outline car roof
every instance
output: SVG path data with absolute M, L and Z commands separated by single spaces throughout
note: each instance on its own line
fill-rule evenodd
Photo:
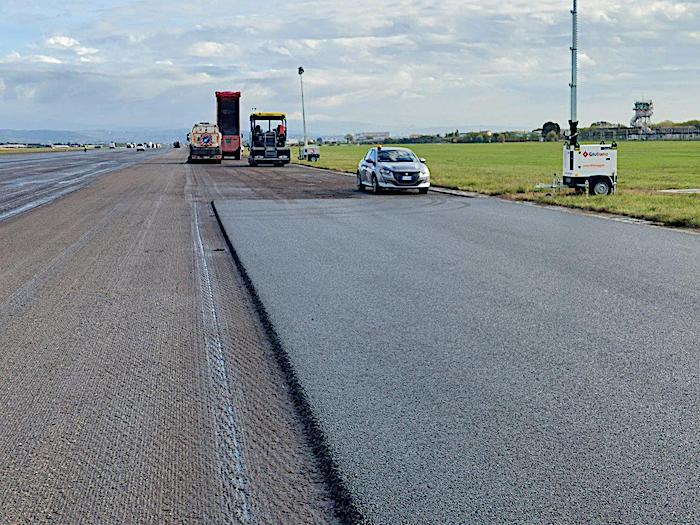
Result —
M 381 149 L 383 151 L 405 151 L 409 152 L 414 153 L 410 148 L 398 147 L 386 147 L 382 146 Z

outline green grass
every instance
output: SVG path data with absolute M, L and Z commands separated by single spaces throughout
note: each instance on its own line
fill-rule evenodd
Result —
M 37 153 L 57 152 L 74 151 L 78 151 L 84 148 L 4 148 L 0 145 L 0 155 L 18 154 Z
M 660 222 L 671 225 L 700 228 L 700 194 L 660 194 L 658 190 L 669 189 L 700 188 L 700 142 L 620 142 L 619 147 L 619 176 L 617 194 L 604 197 L 590 197 L 563 190 L 549 197 L 545 191 L 535 191 L 535 185 L 540 182 L 550 183 L 555 172 L 561 175 L 562 147 L 561 143 L 449 144 L 424 144 L 410 146 L 419 157 L 425 157 L 431 170 L 433 184 L 441 186 L 512 198 L 618 214 Z M 354 173 L 368 146 L 323 146 L 321 160 L 313 165 Z

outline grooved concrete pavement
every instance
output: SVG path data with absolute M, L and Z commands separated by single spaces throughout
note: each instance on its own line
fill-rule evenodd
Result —
M 468 199 L 439 195 L 369 195 L 348 191 L 345 199 L 246 200 L 253 195 L 225 195 L 215 203 L 234 246 L 258 292 L 318 416 L 348 486 L 360 503 L 368 523 L 404 523 L 694 523 L 700 521 L 700 236 L 489 199 Z

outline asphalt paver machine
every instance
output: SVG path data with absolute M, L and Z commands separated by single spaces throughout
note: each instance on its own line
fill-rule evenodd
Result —
M 267 113 L 259 112 L 250 115 L 250 151 L 248 159 L 251 166 L 256 166 L 262 164 L 268 164 L 278 166 L 283 166 L 291 161 L 290 148 L 286 146 L 287 138 L 287 122 L 285 113 Z

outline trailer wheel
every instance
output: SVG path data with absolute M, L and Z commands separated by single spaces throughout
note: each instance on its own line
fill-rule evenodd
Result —
M 606 195 L 610 194 L 612 189 L 610 181 L 604 178 L 597 179 L 593 179 L 592 183 L 589 190 L 591 195 Z

